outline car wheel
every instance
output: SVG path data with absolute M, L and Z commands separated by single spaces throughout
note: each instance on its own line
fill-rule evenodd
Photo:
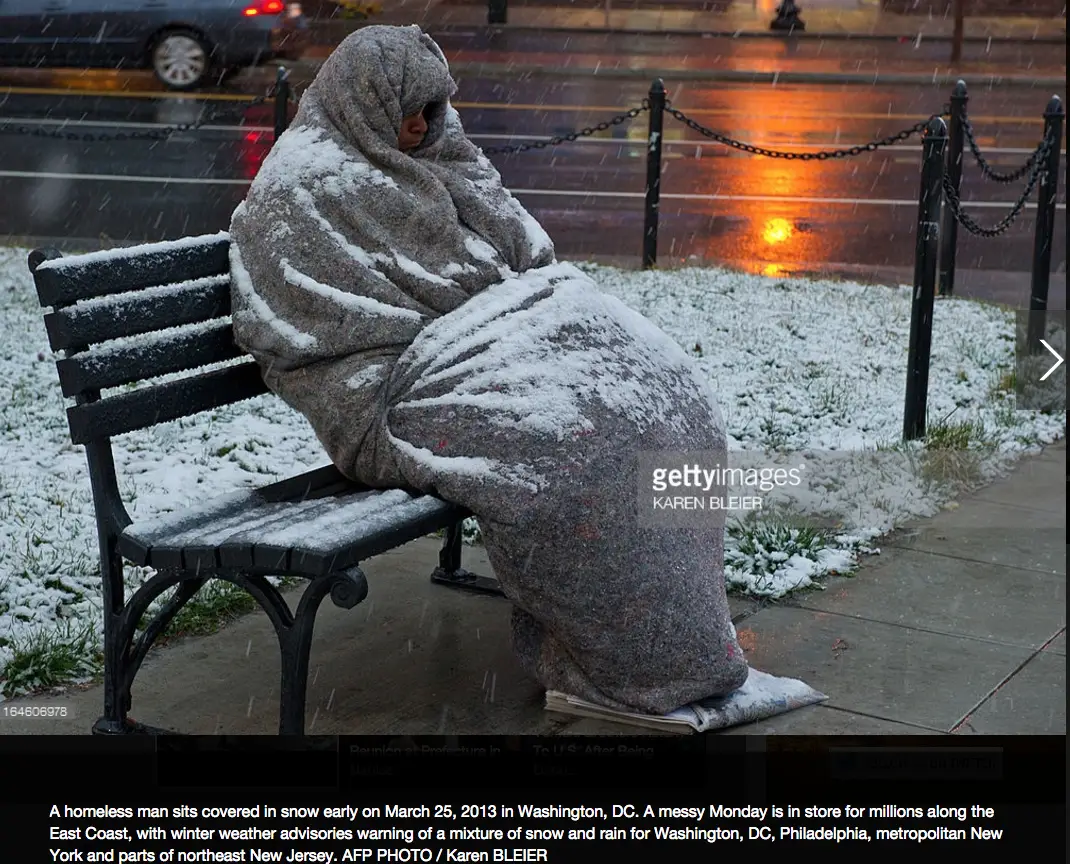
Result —
M 208 75 L 210 67 L 210 53 L 202 38 L 192 31 L 176 30 L 163 33 L 153 46 L 151 57 L 152 68 L 158 80 L 171 90 L 190 90 L 200 85 Z

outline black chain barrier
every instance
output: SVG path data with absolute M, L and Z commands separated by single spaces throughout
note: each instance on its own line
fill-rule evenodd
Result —
M 639 116 L 650 109 L 650 100 L 645 98 L 639 106 L 607 120 L 562 136 L 555 136 L 544 140 L 514 145 L 481 148 L 486 155 L 510 154 L 517 154 L 534 150 L 538 150 L 568 142 L 574 142 L 583 137 L 588 137 L 622 124 Z
M 973 235 L 988 238 L 1000 236 L 1011 226 L 1023 209 L 1043 172 L 1045 163 L 1053 143 L 1051 135 L 1047 135 L 1041 142 L 1028 166 L 1029 176 L 1025 187 L 1007 215 L 993 227 L 984 227 L 963 211 L 961 201 L 952 179 L 945 167 L 942 177 L 942 188 L 950 209 L 956 221 Z
M 738 151 L 769 158 L 806 162 L 855 157 L 923 135 L 922 180 L 916 237 L 914 285 L 908 365 L 908 382 L 904 415 L 904 439 L 924 438 L 933 302 L 939 269 L 940 294 L 952 294 L 958 224 L 977 237 L 1000 237 L 1016 220 L 1039 182 L 1041 192 L 1035 236 L 1030 312 L 1046 310 L 1064 113 L 1059 97 L 1053 96 L 1045 112 L 1045 133 L 1040 143 L 1020 167 L 1006 174 L 995 171 L 984 157 L 966 113 L 968 96 L 965 82 L 959 81 L 943 111 L 889 136 L 845 148 L 809 152 L 783 151 L 749 144 L 707 128 L 672 105 L 659 78 L 638 106 L 591 126 L 542 140 L 482 148 L 486 155 L 512 155 L 542 150 L 608 131 L 647 113 L 649 118 L 642 268 L 656 267 L 663 138 L 662 122 L 665 112 L 701 136 Z M 966 142 L 985 179 L 1006 185 L 1027 177 L 1026 186 L 1005 217 L 991 227 L 982 226 L 965 212 L 959 194 L 963 146 Z M 195 122 L 144 131 L 104 134 L 82 134 L 25 124 L 0 123 L 0 131 L 63 140 L 87 141 L 162 140 L 176 133 L 195 130 L 220 119 L 232 119 L 229 109 L 209 112 Z M 280 66 L 275 84 L 262 96 L 240 106 L 242 113 L 273 99 L 275 140 L 282 135 L 290 123 L 289 106 L 299 101 L 288 82 L 288 71 Z M 1040 317 L 1031 313 L 1029 343 L 1036 343 Z M 944 118 L 951 116 L 950 138 Z
M 708 138 L 731 148 L 756 155 L 789 160 L 808 161 L 824 161 L 830 159 L 856 156 L 866 152 L 873 152 L 883 147 L 894 145 L 924 132 L 931 117 L 893 135 L 872 141 L 866 144 L 833 150 L 810 152 L 779 151 L 748 144 L 717 133 L 703 126 L 679 109 L 672 107 L 670 101 L 666 99 L 666 112 L 691 129 Z M 950 109 L 946 107 L 942 114 L 933 117 L 950 115 Z
M 778 151 L 760 147 L 735 140 L 706 128 L 689 117 L 682 111 L 671 106 L 670 102 L 666 99 L 665 111 L 690 128 L 706 137 L 735 149 L 756 155 L 802 161 L 823 161 L 828 159 L 854 156 L 898 143 L 924 132 L 928 120 L 920 122 L 893 135 L 864 144 L 836 150 L 809 152 Z M 538 141 L 514 145 L 506 145 L 482 148 L 486 155 L 515 154 L 547 148 L 591 136 L 627 122 L 650 110 L 650 99 L 644 99 L 640 106 L 595 125 L 583 128 L 574 132 Z M 950 112 L 946 108 L 942 115 L 932 116 L 947 116 Z
M 220 120 L 238 120 L 241 116 L 233 113 L 234 108 L 212 110 L 193 123 L 178 124 L 156 129 L 114 133 L 79 133 L 57 129 L 44 129 L 34 125 L 0 122 L 0 133 L 11 133 L 58 140 L 89 142 L 104 142 L 138 140 L 160 141 L 178 133 L 193 131 Z M 241 105 L 240 109 L 241 113 L 274 99 L 276 88 L 274 84 L 265 95 L 257 97 Z
M 975 159 L 982 172 L 983 176 L 997 183 L 1007 184 L 1015 182 L 1026 176 L 1039 161 L 1043 161 L 1042 149 L 1044 145 L 1043 139 L 1024 164 L 1014 171 L 1006 174 L 994 171 L 984 157 L 976 140 L 972 126 L 967 115 L 963 112 L 962 121 L 962 127 L 966 140 Z

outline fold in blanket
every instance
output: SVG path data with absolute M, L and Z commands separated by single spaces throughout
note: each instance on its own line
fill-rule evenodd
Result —
M 643 451 L 725 451 L 725 432 L 715 397 L 681 348 L 643 317 L 602 292 L 576 267 L 556 262 L 551 240 L 508 192 L 491 164 L 465 136 L 449 100 L 455 88 L 441 50 L 416 27 L 367 27 L 353 34 L 331 55 L 302 99 L 296 120 L 272 150 L 232 222 L 233 319 L 237 339 L 260 362 L 268 385 L 308 418 L 335 464 L 348 476 L 371 485 L 412 487 L 460 504 L 476 514 L 492 565 L 514 607 L 514 645 L 523 664 L 543 685 L 612 708 L 660 714 L 694 701 L 731 693 L 747 680 L 748 668 L 731 626 L 723 577 L 723 514 L 692 527 L 645 527 L 639 523 L 638 454 Z M 424 109 L 430 131 L 419 148 L 404 154 L 396 146 L 402 119 Z

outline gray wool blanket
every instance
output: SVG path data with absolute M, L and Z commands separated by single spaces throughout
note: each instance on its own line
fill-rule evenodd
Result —
M 730 620 L 723 576 L 723 516 L 699 527 L 651 529 L 638 525 L 638 451 L 725 451 L 724 428 L 714 396 L 679 346 L 639 314 L 603 293 L 576 267 L 556 261 L 551 239 L 505 188 L 497 171 L 465 134 L 450 99 L 455 90 L 443 53 L 418 27 L 370 26 L 355 32 L 335 50 L 303 96 L 294 122 L 272 150 L 231 222 L 233 317 L 236 339 L 258 359 L 269 387 L 308 418 L 337 468 L 360 483 L 418 489 L 457 503 L 476 514 L 494 571 L 513 604 L 514 646 L 522 663 L 544 686 L 616 709 L 662 713 L 698 699 L 727 695 L 744 684 L 749 672 Z M 405 154 L 396 147 L 401 120 L 424 109 L 429 131 L 420 147 Z

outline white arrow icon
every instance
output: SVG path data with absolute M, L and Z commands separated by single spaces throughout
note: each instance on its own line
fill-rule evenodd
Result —
M 1064 358 L 1059 355 L 1045 340 L 1041 339 L 1040 342 L 1056 359 L 1056 363 L 1040 378 L 1040 381 L 1044 381 L 1064 362 Z

